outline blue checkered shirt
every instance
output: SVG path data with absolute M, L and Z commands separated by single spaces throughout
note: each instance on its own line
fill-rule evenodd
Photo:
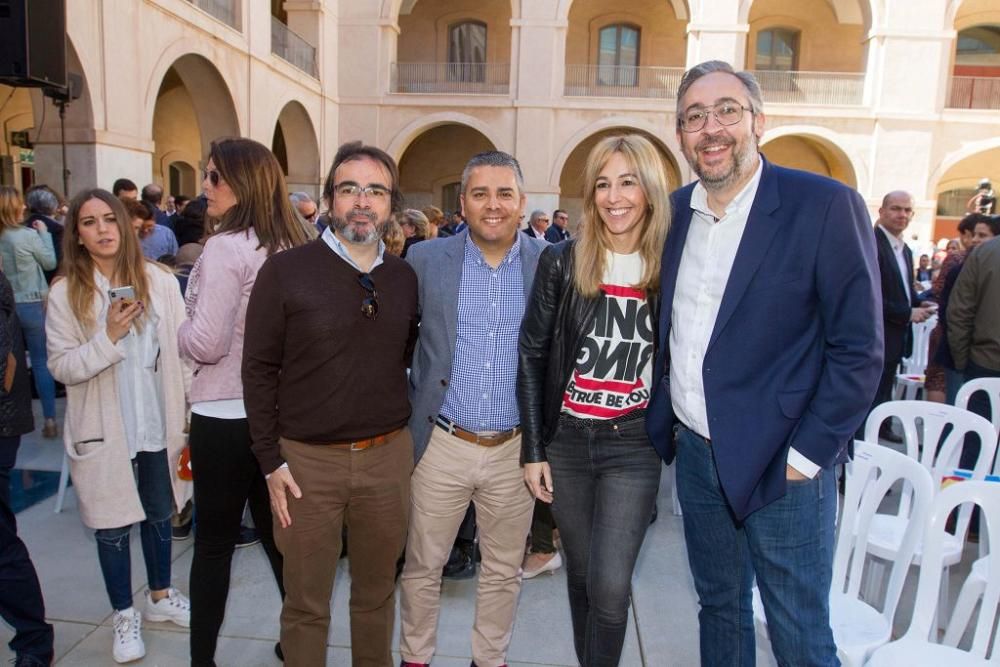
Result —
M 466 242 L 458 298 L 457 337 L 449 384 L 440 414 L 467 431 L 478 432 L 507 430 L 520 424 L 516 395 L 516 380 L 518 364 L 518 335 L 525 307 L 525 301 L 520 243 L 522 234 L 518 233 L 513 245 L 495 271 L 486 261 L 480 250 L 469 237 Z

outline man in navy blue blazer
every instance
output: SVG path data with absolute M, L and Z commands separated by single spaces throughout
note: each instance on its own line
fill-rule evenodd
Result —
M 647 420 L 650 439 L 667 464 L 675 459 L 689 561 L 699 599 L 701 661 L 703 665 L 755 665 L 755 649 L 751 599 L 754 574 L 769 622 L 770 639 L 779 664 L 802 666 L 838 665 L 828 611 L 836 508 L 835 465 L 847 460 L 849 442 L 871 403 L 882 366 L 882 327 L 878 269 L 872 225 L 862 198 L 853 190 L 830 179 L 770 164 L 757 151 L 765 120 L 759 86 L 752 75 L 715 60 L 687 71 L 677 94 L 677 138 L 698 180 L 672 194 L 673 222 L 664 250 L 661 279 L 662 299 L 654 388 Z

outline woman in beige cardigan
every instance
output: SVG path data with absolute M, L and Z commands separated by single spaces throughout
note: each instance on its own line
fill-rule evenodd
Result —
M 139 523 L 149 587 L 145 597 L 145 619 L 189 626 L 190 604 L 171 584 L 171 514 L 190 497 L 190 484 L 177 479 L 177 462 L 185 441 L 185 398 L 191 375 L 178 356 L 177 332 L 184 319 L 184 306 L 175 277 L 160 265 L 145 260 L 122 203 L 109 192 L 97 189 L 80 194 L 71 203 L 64 235 L 64 280 L 57 281 L 50 291 L 47 322 L 48 364 L 53 376 L 67 386 L 67 404 L 64 441 L 83 522 L 95 530 L 99 561 L 114 612 L 113 655 L 117 663 L 139 659 L 145 654 L 139 613 L 132 605 L 129 539 L 132 524 Z M 124 299 L 116 300 L 115 288 L 131 287 Z

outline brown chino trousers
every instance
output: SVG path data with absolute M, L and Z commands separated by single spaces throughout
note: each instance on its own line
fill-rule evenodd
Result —
M 393 667 L 391 648 L 395 608 L 395 567 L 404 547 L 408 523 L 410 478 L 413 468 L 413 442 L 407 427 L 386 444 L 359 451 L 304 443 L 280 438 L 280 451 L 302 492 L 302 498 L 288 497 L 291 526 L 282 529 L 275 520 L 274 533 L 276 543 L 284 558 L 285 599 L 281 615 L 281 642 L 287 667 L 314 667 L 326 665 L 331 593 L 342 544 L 341 531 L 345 520 L 349 528 L 349 561 L 351 573 L 350 618 L 353 667 Z
M 521 437 L 516 437 L 496 447 L 485 447 L 464 441 L 435 426 L 427 449 L 413 473 L 410 525 L 404 569 L 400 579 L 401 611 L 400 652 L 404 660 L 428 664 L 436 649 L 436 633 L 439 614 L 442 570 L 470 501 L 475 503 L 482 559 L 478 582 L 472 638 L 472 656 L 477 667 L 496 667 L 505 663 L 521 586 L 521 566 L 535 502 L 524 482 L 520 463 Z

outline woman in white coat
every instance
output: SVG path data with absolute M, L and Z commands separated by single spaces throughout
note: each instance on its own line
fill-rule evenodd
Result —
M 177 332 L 184 319 L 184 306 L 175 277 L 159 264 L 145 260 L 122 203 L 109 192 L 97 189 L 80 193 L 70 205 L 64 236 L 64 278 L 51 288 L 47 316 L 48 366 L 54 377 L 66 385 L 68 400 L 63 438 L 83 522 L 96 531 L 97 550 L 104 581 L 113 609 L 113 658 L 120 663 L 139 659 L 146 653 L 141 635 L 142 616 L 132 605 L 129 540 L 132 524 L 139 523 L 149 588 L 145 595 L 145 619 L 152 621 L 170 621 L 187 628 L 191 611 L 188 600 L 171 585 L 171 514 L 190 497 L 190 484 L 177 479 L 177 462 L 185 441 L 185 397 L 191 374 L 178 358 Z

